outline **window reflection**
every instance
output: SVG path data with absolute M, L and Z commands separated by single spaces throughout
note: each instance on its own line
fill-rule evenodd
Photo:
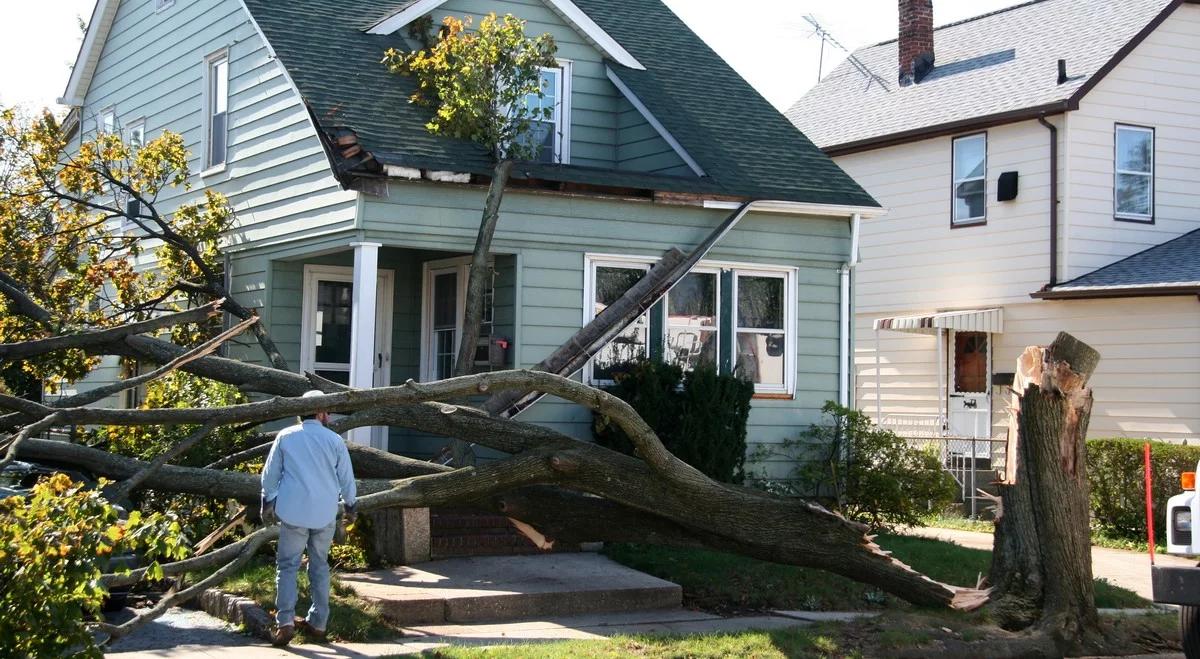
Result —
M 700 365 L 716 367 L 718 356 L 718 282 L 716 273 L 694 273 L 687 274 L 670 292 L 667 299 L 668 316 L 664 360 L 678 365 L 685 371 L 690 371 Z
M 633 363 L 648 356 L 649 314 L 643 314 L 596 354 L 593 363 L 593 378 L 597 380 L 612 380 L 617 375 L 627 371 Z M 597 317 L 610 305 L 616 301 L 645 275 L 647 268 L 609 266 L 596 267 L 595 284 L 594 313 Z

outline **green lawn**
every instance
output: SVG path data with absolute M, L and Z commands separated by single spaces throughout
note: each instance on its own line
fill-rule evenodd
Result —
M 794 628 L 769 632 L 755 631 L 732 634 L 714 634 L 679 636 L 615 636 L 608 640 L 518 644 L 487 647 L 455 647 L 426 651 L 427 656 L 450 659 L 496 658 L 501 659 L 557 659 L 561 657 L 588 659 L 603 659 L 629 657 L 660 659 L 685 657 L 699 659 L 723 659 L 727 657 L 743 657 L 759 659 L 783 659 L 789 657 L 818 656 L 835 653 L 841 656 L 857 656 L 838 652 L 840 648 L 834 638 L 811 628 Z
M 925 525 L 931 527 L 981 532 L 990 534 L 994 532 L 994 523 L 988 520 L 971 519 L 953 515 L 929 515 L 922 520 Z M 1120 536 L 1100 528 L 1091 528 L 1091 542 L 1093 546 L 1144 553 L 1148 551 L 1148 543 L 1145 538 L 1135 539 Z M 1159 553 L 1166 553 L 1165 537 L 1160 533 L 1156 540 L 1156 546 Z
M 675 549 L 638 545 L 610 545 L 604 552 L 618 562 L 682 585 L 686 605 L 720 612 L 777 609 L 812 610 L 877 610 L 908 607 L 897 598 L 874 588 L 823 571 L 776 564 L 707 550 Z M 931 539 L 897 535 L 881 535 L 876 541 L 898 559 L 934 579 L 955 585 L 974 586 L 980 575 L 986 575 L 990 567 L 990 552 Z M 1096 606 L 1104 608 L 1129 608 L 1150 606 L 1148 602 L 1131 591 L 1096 580 Z

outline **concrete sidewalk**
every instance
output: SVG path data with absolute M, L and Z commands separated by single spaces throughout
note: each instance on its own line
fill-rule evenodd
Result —
M 1152 591 L 1149 555 L 1145 552 L 1134 552 L 1092 546 L 1093 577 L 1105 579 L 1113 584 L 1133 591 L 1143 598 L 1152 599 Z M 993 547 L 993 534 L 951 529 L 925 527 L 904 529 L 905 534 L 952 542 L 966 547 L 991 551 Z M 1157 565 L 1194 567 L 1197 561 L 1177 556 L 1158 554 L 1155 559 Z
M 173 610 L 154 630 L 146 629 L 117 644 L 106 654 L 123 659 L 146 659 L 167 657 L 190 659 L 228 658 L 265 659 L 297 656 L 318 659 L 373 657 L 419 653 L 445 646 L 491 646 L 509 643 L 547 642 L 572 639 L 597 640 L 620 634 L 684 634 L 778 629 L 810 625 L 820 621 L 855 618 L 861 614 L 840 614 L 813 612 L 780 612 L 776 615 L 750 616 L 726 618 L 701 612 L 672 609 L 668 610 L 597 614 L 511 623 L 417 626 L 403 629 L 404 637 L 391 642 L 375 643 L 334 643 L 323 645 L 292 645 L 286 648 L 275 648 L 258 639 L 237 633 L 230 627 L 218 628 L 221 622 L 202 613 Z M 199 636 L 195 633 L 197 626 L 205 628 Z M 190 632 L 192 637 L 180 636 Z

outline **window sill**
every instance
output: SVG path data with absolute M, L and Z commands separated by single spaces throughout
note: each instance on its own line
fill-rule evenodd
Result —
M 1154 216 L 1140 216 L 1118 215 L 1114 215 L 1114 221 L 1137 223 L 1142 224 L 1155 224 L 1155 220 Z
M 226 172 L 226 163 L 222 163 L 222 164 L 211 167 L 200 172 L 198 175 L 201 179 L 210 177 Z
M 765 392 L 763 393 L 755 393 L 751 399 L 770 400 L 794 400 L 794 394 L 776 392 L 772 393 Z
M 952 220 L 950 229 L 984 226 L 988 225 L 986 217 L 984 218 L 956 221 Z

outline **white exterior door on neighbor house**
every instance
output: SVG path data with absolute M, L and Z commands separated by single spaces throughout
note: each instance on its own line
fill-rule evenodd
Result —
M 344 384 L 349 384 L 351 364 L 351 322 L 353 315 L 353 267 L 306 265 L 304 271 L 301 334 L 301 354 L 300 365 L 303 372 L 312 371 L 325 378 Z M 374 372 L 373 381 L 375 387 L 390 385 L 391 347 L 391 327 L 393 288 L 393 273 L 389 270 L 378 270 Z M 383 434 L 387 428 L 372 428 L 372 446 L 385 446 Z
M 948 360 L 949 372 L 948 423 L 951 436 L 970 438 L 989 438 L 991 421 L 990 391 L 991 371 L 991 342 L 989 333 L 951 330 L 949 345 L 952 358 Z

